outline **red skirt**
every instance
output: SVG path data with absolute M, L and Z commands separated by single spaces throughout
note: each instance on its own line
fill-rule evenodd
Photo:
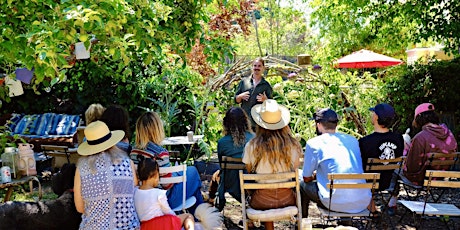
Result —
M 182 226 L 180 218 L 174 215 L 173 215 L 167 214 L 169 215 L 165 215 L 153 218 L 147 221 L 142 221 L 141 224 L 141 230 L 158 230 L 162 229 L 167 230 L 179 230 L 183 227 Z

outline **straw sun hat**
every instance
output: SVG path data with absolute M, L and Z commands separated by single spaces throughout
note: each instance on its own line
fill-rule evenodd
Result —
M 271 99 L 267 99 L 261 104 L 254 105 L 251 110 L 251 115 L 254 121 L 260 126 L 266 129 L 273 130 L 277 130 L 283 128 L 289 124 L 290 120 L 290 111 L 284 106 L 278 104 L 275 100 Z
M 103 151 L 115 145 L 124 138 L 125 133 L 121 130 L 116 130 L 111 132 L 105 123 L 101 121 L 96 121 L 91 123 L 85 128 L 84 133 L 87 140 L 78 146 L 77 153 L 83 156 L 87 156 L 95 154 Z

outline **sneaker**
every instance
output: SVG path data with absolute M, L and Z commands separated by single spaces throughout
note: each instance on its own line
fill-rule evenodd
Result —
M 396 213 L 396 206 L 391 206 L 393 207 L 388 207 L 387 212 L 389 216 L 394 216 Z

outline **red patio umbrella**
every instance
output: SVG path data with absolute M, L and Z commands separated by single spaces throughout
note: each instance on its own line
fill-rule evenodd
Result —
M 343 57 L 337 60 L 334 64 L 334 68 L 377 68 L 381 67 L 398 65 L 404 62 L 403 61 L 367 50 L 363 49 L 362 50 L 354 52 L 351 54 Z

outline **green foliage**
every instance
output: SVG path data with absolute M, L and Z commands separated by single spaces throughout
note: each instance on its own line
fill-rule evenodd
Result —
M 11 135 L 11 133 L 9 129 L 5 126 L 0 126 L 0 154 L 3 154 L 6 147 L 17 147 L 17 145 L 16 143 L 20 142 L 25 143 L 25 141 L 18 135 Z
M 391 10 L 395 10 L 386 3 L 378 2 L 374 4 L 368 1 L 351 0 L 343 1 L 326 1 L 314 0 L 309 4 L 314 10 L 311 16 L 312 27 L 319 29 L 319 35 L 316 40 L 318 45 L 315 49 L 317 50 L 315 57 L 324 61 L 328 62 L 357 50 L 365 48 L 384 54 L 390 54 L 391 56 L 402 55 L 406 47 L 413 42 L 411 39 L 411 31 L 414 26 L 411 19 L 394 14 L 392 18 L 386 18 Z
M 259 38 L 263 54 L 295 56 L 302 53 L 308 53 L 311 49 L 311 29 L 307 25 L 306 20 L 303 13 L 290 7 L 282 7 L 277 4 L 276 1 L 271 0 L 257 3 L 260 10 L 261 18 L 257 21 L 259 34 Z M 259 53 L 256 39 L 257 38 L 253 28 L 253 32 L 249 36 L 245 35 L 238 35 L 233 42 L 239 55 L 259 55 Z
M 270 78 L 269 80 L 274 89 L 274 98 L 280 103 L 287 106 L 290 110 L 291 114 L 291 129 L 293 133 L 305 141 L 315 136 L 315 127 L 313 122 L 308 119 L 312 117 L 315 111 L 319 109 L 328 107 L 336 111 L 342 119 L 338 126 L 340 131 L 359 137 L 360 135 L 356 125 L 351 118 L 350 113 L 352 111 L 361 117 L 360 121 L 366 125 L 366 129 L 368 133 L 373 130 L 367 119 L 369 115 L 368 109 L 373 106 L 382 99 L 379 89 L 380 81 L 373 78 L 368 74 L 359 77 L 356 73 L 349 73 L 343 74 L 334 69 L 325 68 L 316 78 L 300 82 L 290 81 L 282 81 L 281 77 Z M 341 94 L 344 93 L 351 104 L 347 104 Z
M 451 61 L 435 61 L 425 65 L 419 64 L 408 66 L 401 66 L 393 70 L 390 74 L 394 76 L 388 79 L 383 90 L 391 104 L 394 105 L 395 109 L 401 118 L 400 132 L 411 126 L 416 106 L 422 103 L 429 102 L 433 103 L 438 113 L 440 113 L 442 121 L 447 123 L 454 133 L 459 133 L 460 129 L 459 121 L 455 118 L 460 116 L 460 109 L 457 108 L 460 101 L 460 96 L 457 92 L 457 89 L 460 84 L 460 77 L 456 74 L 460 72 L 460 57 Z
M 447 50 L 453 53 L 457 53 L 460 45 L 460 35 L 458 32 L 460 28 L 460 1 L 449 1 L 429 0 L 421 2 L 416 0 L 409 0 L 401 4 L 400 1 L 390 1 L 391 7 L 396 8 L 401 8 L 400 13 L 405 19 L 409 18 L 415 21 L 414 36 L 416 42 L 433 39 L 437 43 L 445 45 Z
M 43 83 L 44 87 L 52 86 L 56 83 L 65 81 L 68 77 L 67 72 L 72 66 L 75 59 L 73 54 L 74 44 L 78 42 L 84 42 L 86 48 L 91 48 L 92 62 L 101 59 L 111 60 L 117 68 L 113 69 L 117 74 L 113 77 L 124 80 L 136 71 L 130 68 L 130 63 L 140 61 L 146 65 L 154 64 L 164 59 L 171 50 L 182 55 L 190 49 L 201 30 L 200 22 L 208 17 L 202 13 L 203 1 L 179 1 L 169 0 L 157 1 L 133 0 L 113 1 L 101 0 L 96 2 L 83 0 L 77 2 L 64 0 L 58 1 L 46 0 L 24 1 L 14 2 L 10 0 L 0 6 L 0 23 L 1 27 L 0 42 L 0 70 L 9 74 L 13 73 L 16 67 L 34 68 L 35 79 L 33 83 L 33 89 L 39 92 L 39 85 Z
M 442 1 L 432 0 L 420 2 L 415 0 L 401 1 L 394 0 L 388 1 L 364 1 L 358 0 L 330 1 L 312 0 L 309 5 L 313 10 L 311 17 L 312 27 L 317 28 L 319 32 L 316 49 L 318 58 L 327 62 L 363 48 L 370 49 L 377 52 L 400 58 L 404 57 L 405 49 L 417 43 L 434 43 L 443 44 L 451 51 L 457 51 L 460 39 L 458 31 L 460 24 L 459 18 L 460 6 L 459 1 Z

